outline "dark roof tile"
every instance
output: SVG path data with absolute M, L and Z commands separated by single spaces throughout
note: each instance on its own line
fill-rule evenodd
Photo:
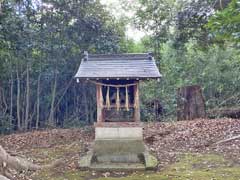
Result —
M 154 59 L 148 54 L 89 54 L 87 59 L 85 60 L 83 59 L 78 70 L 78 71 L 75 76 L 77 78 L 97 78 L 101 79 L 106 78 L 140 78 L 138 79 L 145 78 L 159 78 L 162 76 L 159 72 Z

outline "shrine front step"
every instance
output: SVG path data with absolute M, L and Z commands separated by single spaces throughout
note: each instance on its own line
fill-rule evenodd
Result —
M 95 161 L 101 163 L 109 163 L 107 162 L 116 163 L 143 163 L 143 159 L 141 154 L 132 154 L 128 153 L 130 154 L 118 154 L 104 155 L 100 155 L 92 157 L 95 158 Z
M 145 170 L 145 165 L 141 163 L 94 163 L 91 165 L 91 169 L 101 171 L 111 170 L 118 171 L 122 171 L 122 170 L 126 171 L 141 170 Z

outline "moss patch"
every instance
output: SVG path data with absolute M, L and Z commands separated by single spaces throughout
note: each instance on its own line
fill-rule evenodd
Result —
M 240 166 L 234 166 L 231 162 L 226 160 L 221 156 L 213 154 L 186 154 L 176 163 L 171 166 L 163 172 L 163 174 L 169 177 L 178 178 L 179 180 L 184 179 L 191 179 L 206 180 L 213 179 L 224 180 L 226 179 L 231 180 L 235 180 L 240 178 Z
M 156 168 L 158 164 L 158 160 L 152 155 L 147 153 L 146 155 L 145 153 L 145 165 L 147 170 L 151 170 L 152 168 L 152 170 Z
M 59 172 L 55 170 L 54 171 L 50 170 L 44 170 L 38 173 L 38 174 L 34 176 L 34 179 L 39 180 L 85 180 L 86 178 L 86 177 L 90 176 L 90 173 L 87 171 L 71 171 Z
M 226 160 L 221 156 L 213 154 L 184 154 L 179 157 L 178 161 L 170 166 L 159 172 L 153 172 L 149 171 L 141 172 L 134 173 L 125 177 L 102 177 L 101 173 L 97 175 L 93 176 L 91 171 L 87 171 L 73 170 L 63 171 L 55 169 L 51 170 L 44 170 L 35 175 L 33 179 L 50 180 L 85 180 L 89 179 L 102 180 L 118 180 L 116 179 L 123 180 L 187 180 L 185 179 L 194 180 L 208 180 L 212 179 L 221 180 L 235 180 L 240 179 L 240 166 L 234 164 L 230 161 Z M 109 175 L 112 176 L 113 172 Z
M 174 164 L 162 171 L 157 173 L 141 173 L 133 174 L 127 177 L 119 178 L 100 178 L 97 180 L 113 180 L 117 179 L 126 180 L 145 180 L 149 179 L 154 180 L 184 180 L 188 179 L 191 180 L 208 180 L 212 179 L 223 180 L 233 180 L 240 179 L 240 166 L 234 166 L 231 162 L 226 160 L 222 157 L 217 155 L 211 154 L 204 154 L 206 155 L 198 154 L 186 154 L 180 158 L 178 162 Z
M 28 156 L 35 160 L 37 162 L 41 164 L 46 164 L 50 163 L 55 160 L 77 154 L 82 150 L 82 145 L 79 143 L 71 143 L 73 144 L 65 145 L 60 145 L 48 148 L 38 148 L 32 149 L 29 153 L 28 151 Z

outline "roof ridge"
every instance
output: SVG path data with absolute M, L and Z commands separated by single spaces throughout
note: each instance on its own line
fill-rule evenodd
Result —
M 118 59 L 125 60 L 145 60 L 149 59 L 149 55 L 151 60 L 152 59 L 152 55 L 148 53 L 120 53 L 118 54 L 88 54 L 88 60 L 92 61 L 97 60 L 120 60 Z
M 136 55 L 134 54 L 141 55 L 148 55 L 148 53 L 109 53 L 105 54 L 101 53 L 89 53 L 89 55 Z
M 143 56 L 145 57 L 149 55 L 150 54 L 144 53 L 121 53 L 117 54 L 88 54 L 89 57 L 130 57 L 139 56 Z

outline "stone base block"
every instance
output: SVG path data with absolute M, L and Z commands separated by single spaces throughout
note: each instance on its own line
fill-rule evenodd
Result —
M 86 170 L 84 169 L 89 169 L 91 166 L 92 161 L 93 157 L 93 152 L 90 150 L 86 155 L 80 158 L 79 165 L 80 168 Z
M 143 138 L 143 132 L 142 127 L 96 127 L 95 130 L 95 138 L 96 140 L 109 139 L 127 139 L 142 140 Z
M 105 140 L 101 139 L 103 140 L 95 140 L 93 148 L 93 152 L 96 156 L 103 155 L 108 155 L 115 154 L 113 155 L 130 154 L 139 154 L 145 151 L 145 147 L 143 142 L 142 140 L 126 139 L 109 139 Z
M 149 152 L 147 149 L 147 147 L 144 153 L 143 152 L 144 162 L 146 170 L 152 170 L 156 168 L 157 168 L 158 162 L 157 158 L 155 157 L 151 154 Z
M 94 142 L 97 143 L 94 145 L 92 150 L 88 152 L 87 156 L 82 157 L 79 163 L 80 167 L 85 169 L 87 168 L 97 170 L 151 170 L 156 168 L 158 163 L 157 159 L 152 155 L 151 155 L 146 147 L 143 142 L 131 143 L 135 141 L 130 140 L 126 140 L 116 141 L 112 142 L 112 140 L 106 140 L 106 142 L 102 140 L 100 142 L 99 140 Z M 111 144 L 110 147 L 105 145 Z
M 136 154 L 113 154 L 109 155 L 103 155 L 95 156 L 96 162 L 101 163 L 110 163 L 108 162 L 113 163 L 141 163 L 141 161 L 138 155 Z
M 157 161 L 155 157 L 149 154 L 149 152 L 143 141 L 143 136 L 142 127 L 117 127 L 119 126 L 111 127 L 106 127 L 102 126 L 100 127 L 96 127 L 95 132 L 95 141 L 92 150 L 85 156 L 80 160 L 79 164 L 81 168 L 87 168 L 99 170 L 135 170 L 154 169 L 157 165 Z
M 98 171 L 137 171 L 135 170 L 141 171 L 145 170 L 145 168 L 144 164 L 140 163 L 103 163 L 99 164 L 92 164 L 90 168 L 90 169 Z

